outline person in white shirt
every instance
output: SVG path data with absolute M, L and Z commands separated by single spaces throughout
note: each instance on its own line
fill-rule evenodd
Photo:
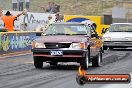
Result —
M 29 11 L 30 5 L 30 0 L 25 0 L 25 6 L 28 11 Z
M 13 11 L 17 11 L 17 9 L 18 1 L 16 0 L 12 0 L 12 7 Z

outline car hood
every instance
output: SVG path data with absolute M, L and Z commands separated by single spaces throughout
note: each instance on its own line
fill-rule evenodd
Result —
M 119 38 L 132 37 L 132 32 L 107 32 L 102 36 L 105 37 L 118 38 Z
M 53 36 L 42 36 L 39 38 L 35 40 L 38 42 L 40 42 L 43 43 L 41 42 L 46 43 L 44 42 L 48 43 L 46 42 L 51 43 L 66 42 L 84 42 L 88 41 L 89 38 L 84 36 L 76 36 L 70 35 L 72 36 L 63 35 L 59 36 L 61 35 L 58 36 L 57 35 Z

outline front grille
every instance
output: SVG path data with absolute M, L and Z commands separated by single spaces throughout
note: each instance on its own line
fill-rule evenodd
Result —
M 48 49 L 52 49 L 63 48 L 69 48 L 71 44 L 72 43 L 45 43 L 45 47 Z

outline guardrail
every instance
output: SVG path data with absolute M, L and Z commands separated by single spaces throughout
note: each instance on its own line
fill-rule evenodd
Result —
M 42 33 L 40 32 L 30 32 L 32 31 L 26 32 L 28 31 L 24 32 L 19 32 L 15 31 L 17 32 L 0 32 L 0 54 L 4 54 L 18 52 L 26 51 L 31 50 L 32 46 L 31 47 L 32 41 L 33 40 L 39 36 L 35 36 L 39 33 Z

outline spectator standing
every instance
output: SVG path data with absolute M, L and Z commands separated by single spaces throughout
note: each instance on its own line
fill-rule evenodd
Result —
M 48 18 L 48 23 L 50 24 L 54 22 L 54 20 L 53 20 L 51 15 L 49 15 Z
M 64 18 L 64 15 L 62 14 L 56 13 L 55 17 L 56 15 L 55 22 L 63 22 Z
M 19 6 L 19 11 L 23 11 L 23 5 L 25 1 L 26 0 L 18 0 Z
M 14 27 L 13 29 L 14 25 L 14 21 L 18 18 L 17 17 L 21 16 L 24 12 L 21 13 L 15 16 L 13 16 L 8 10 L 4 16 L 2 13 L 2 11 L 0 11 L 1 16 L 0 16 L 3 22 L 4 22 L 4 26 L 5 30 L 10 31 L 14 31 Z
M 28 11 L 29 11 L 30 7 L 30 0 L 25 0 L 25 6 Z
M 53 2 L 51 2 L 51 7 L 50 5 L 51 8 L 49 12 L 51 13 L 55 13 L 56 9 L 56 5 L 55 7 L 56 4 Z
M 17 11 L 18 1 L 16 0 L 12 0 L 12 9 L 15 11 Z
M 50 13 L 56 13 L 60 11 L 60 5 L 58 5 L 53 2 L 51 4 L 51 8 Z
M 55 4 L 57 5 L 55 5 L 56 10 L 56 14 L 58 12 L 60 12 L 60 5 Z
M 55 22 L 60 22 L 59 17 L 60 19 L 60 16 L 58 12 L 55 16 Z
M 47 24 L 48 26 L 54 22 L 54 20 L 53 20 L 51 15 L 49 15 L 48 18 Z
M 50 12 L 51 8 L 51 4 L 52 6 L 51 2 L 48 2 L 48 6 L 47 4 L 46 9 L 45 11 L 47 12 Z
M 46 13 L 47 12 L 55 14 L 54 13 L 60 12 L 60 5 L 58 5 L 53 2 L 49 2 L 45 9 Z
M 49 15 L 48 18 L 47 24 L 43 26 L 42 30 L 45 31 L 49 26 L 51 24 L 55 21 L 53 20 L 51 15 Z

